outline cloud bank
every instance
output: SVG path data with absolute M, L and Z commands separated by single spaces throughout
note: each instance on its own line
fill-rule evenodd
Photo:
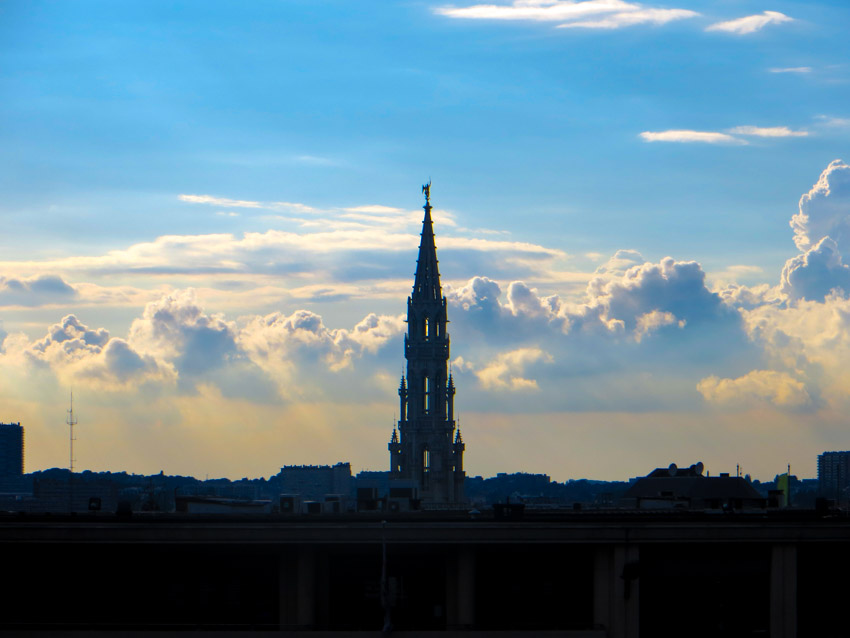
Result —
M 699 262 L 671 257 L 650 261 L 633 249 L 621 249 L 584 276 L 581 292 L 559 290 L 580 280 L 552 280 L 554 262 L 567 258 L 562 251 L 533 244 L 474 237 L 445 237 L 439 240 L 442 264 L 452 252 L 467 259 L 472 274 L 461 282 L 446 283 L 459 411 L 517 422 L 560 418 L 574 425 L 602 414 L 655 415 L 661 422 L 680 414 L 683 421 L 738 419 L 739 424 L 755 413 L 816 428 L 850 409 L 850 372 L 850 273 L 843 253 L 850 221 L 850 166 L 838 159 L 829 164 L 789 217 L 793 249 L 775 285 L 712 284 Z M 289 295 L 279 300 L 276 310 L 260 312 L 248 304 L 235 313 L 208 311 L 207 292 L 181 288 L 150 292 L 146 301 L 118 285 L 115 290 L 72 279 L 61 269 L 49 273 L 3 277 L 0 298 L 9 309 L 44 308 L 58 318 L 32 337 L 7 327 L 0 331 L 0 396 L 16 405 L 40 405 L 45 393 L 63 396 L 69 387 L 96 396 L 104 415 L 103 428 L 181 428 L 186 441 L 201 441 L 204 420 L 256 432 L 268 427 L 290 441 L 317 440 L 316 449 L 332 449 L 344 422 L 352 437 L 385 436 L 381 424 L 390 425 L 403 358 L 404 297 L 411 283 L 408 276 L 387 294 L 397 301 L 397 314 L 367 309 L 341 327 Z M 95 273 L 130 273 L 133 261 L 137 267 L 195 275 L 218 270 L 223 293 L 247 301 L 264 290 L 247 279 L 291 276 L 280 263 L 297 255 L 299 269 L 333 270 L 334 259 L 356 255 L 362 240 L 373 253 L 362 262 L 376 266 L 389 256 L 401 255 L 408 271 L 417 242 L 416 233 L 390 229 L 370 234 L 364 230 L 294 231 L 164 238 L 95 257 L 78 257 Z M 92 311 L 58 312 L 63 303 L 78 304 L 90 297 L 108 298 L 126 296 L 137 308 L 125 331 L 107 330 L 86 316 Z M 406 210 L 366 204 L 341 210 L 374 228 L 387 228 L 370 218 L 406 219 Z M 381 282 L 387 271 L 374 271 L 315 285 L 364 287 L 363 281 Z M 527 268 L 532 277 L 503 277 L 495 264 L 504 252 L 513 262 L 504 269 Z M 753 268 L 733 264 L 726 269 L 730 279 Z M 156 405 L 155 424 L 147 424 L 143 409 Z M 261 414 L 270 421 L 244 423 Z M 274 414 L 286 414 L 291 423 L 281 423 Z M 404 245 L 386 247 L 388 236 Z

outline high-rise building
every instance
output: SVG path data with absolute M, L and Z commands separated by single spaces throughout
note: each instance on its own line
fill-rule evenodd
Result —
M 9 477 L 20 476 L 23 474 L 24 462 L 24 431 L 19 421 L 18 423 L 0 423 L 0 477 Z
M 820 495 L 841 502 L 847 501 L 850 496 L 847 492 L 850 487 L 850 451 L 828 451 L 818 456 L 818 490 Z
M 412 482 L 416 487 L 422 503 L 460 504 L 465 501 L 463 459 L 464 445 L 454 419 L 454 403 L 455 387 L 448 366 L 450 354 L 450 340 L 447 331 L 447 303 L 441 288 L 431 212 L 430 183 L 422 188 L 425 195 L 424 216 L 417 265 L 412 293 L 408 300 L 407 321 L 408 327 L 404 342 L 407 366 L 399 387 L 400 407 L 398 428 L 394 430 L 388 447 L 391 459 L 390 480 Z

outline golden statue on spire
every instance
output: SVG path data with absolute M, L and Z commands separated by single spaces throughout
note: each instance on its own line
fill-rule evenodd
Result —
M 422 186 L 422 191 L 425 195 L 426 203 L 427 206 L 430 206 L 430 192 L 431 182 L 429 178 L 429 182 L 427 184 Z

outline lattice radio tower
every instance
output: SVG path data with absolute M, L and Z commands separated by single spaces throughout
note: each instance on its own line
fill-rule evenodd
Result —
M 76 440 L 74 434 L 74 427 L 77 423 L 77 420 L 74 415 L 73 402 L 73 391 L 71 391 L 70 398 L 70 407 L 68 411 L 68 417 L 66 422 L 69 427 L 69 469 L 72 474 L 74 471 L 74 441 Z

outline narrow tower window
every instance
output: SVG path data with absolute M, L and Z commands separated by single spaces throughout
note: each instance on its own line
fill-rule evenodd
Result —
M 430 380 L 427 375 L 424 379 L 424 409 L 427 414 L 430 409 L 430 395 L 431 389 L 430 384 Z
M 426 317 L 424 320 L 424 338 L 427 339 L 429 338 L 430 328 L 430 322 L 429 318 Z
M 423 473 L 430 473 L 430 452 L 427 447 L 423 449 Z

